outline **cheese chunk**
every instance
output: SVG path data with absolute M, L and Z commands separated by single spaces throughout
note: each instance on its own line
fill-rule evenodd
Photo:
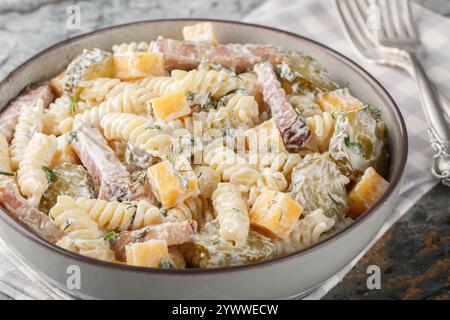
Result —
M 286 152 L 282 137 L 278 129 L 274 120 L 271 119 L 257 126 L 246 131 L 245 135 L 246 139 L 246 143 L 250 151 L 250 155 L 264 155 L 268 153 L 279 153 Z
M 281 238 L 285 238 L 292 232 L 303 211 L 302 206 L 287 194 L 280 192 L 267 189 L 263 189 L 261 193 L 250 210 L 249 216 L 251 224 L 256 227 L 264 230 L 268 232 L 272 235 Z
M 156 98 L 151 100 L 153 111 L 156 117 L 160 119 L 168 121 L 171 120 L 175 120 L 191 113 L 191 109 L 187 102 L 186 97 L 184 93 L 180 92 L 167 95 L 162 97 Z
M 183 28 L 183 32 L 184 40 L 189 41 L 193 41 L 200 42 L 208 44 L 216 45 L 217 41 L 212 23 L 210 22 L 205 22 L 203 23 L 199 23 L 191 26 L 187 26 Z
M 140 243 L 134 243 L 126 245 L 125 249 L 126 255 L 126 263 L 129 265 L 146 267 L 157 268 L 161 266 L 162 262 L 166 261 L 170 261 L 169 253 L 167 244 L 165 240 L 150 240 Z
M 318 95 L 318 103 L 322 111 L 331 113 L 336 112 L 346 112 L 354 110 L 358 110 L 364 108 L 364 104 L 359 100 L 351 95 L 348 88 L 344 88 Z
M 169 209 L 174 207 L 191 197 L 199 194 L 198 181 L 194 174 L 188 174 L 188 170 L 184 170 L 180 173 L 176 171 L 169 161 L 164 161 L 154 165 L 148 169 L 148 177 L 153 193 L 164 209 Z M 193 172 L 191 168 L 191 173 Z
M 389 186 L 389 182 L 387 181 L 373 169 L 374 168 L 369 167 L 361 178 L 359 182 L 355 185 L 349 195 L 349 203 L 348 216 L 354 219 L 358 218 L 359 216 L 363 214 L 373 205 L 380 199 Z
M 153 75 L 154 76 L 164 76 L 164 59 L 162 54 L 158 53 L 134 51 L 126 51 L 126 52 L 114 54 L 114 61 L 116 73 L 115 77 L 125 81 L 138 79 Z
M 63 89 L 64 83 L 64 79 L 66 70 L 64 70 L 58 75 L 50 80 L 50 87 L 51 87 L 53 92 L 59 97 L 63 95 L 64 91 L 64 87 Z

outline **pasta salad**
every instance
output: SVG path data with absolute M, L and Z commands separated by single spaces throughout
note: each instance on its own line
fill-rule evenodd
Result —
M 227 267 L 264 261 L 312 246 L 362 215 L 379 200 L 390 184 L 383 176 L 388 160 L 385 142 L 385 126 L 379 110 L 354 97 L 348 87 L 339 87 L 316 60 L 304 53 L 289 51 L 271 45 L 218 43 L 212 23 L 205 22 L 183 28 L 183 40 L 166 39 L 160 36 L 155 41 L 114 45 L 111 52 L 95 49 L 85 49 L 58 75 L 47 82 L 31 85 L 0 114 L 0 205 L 41 237 L 65 249 L 88 257 L 111 262 L 153 268 L 204 268 Z

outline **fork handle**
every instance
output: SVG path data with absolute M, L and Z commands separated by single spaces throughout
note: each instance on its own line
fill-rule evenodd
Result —
M 440 89 L 435 86 L 434 87 L 435 93 L 437 94 L 439 99 L 440 105 L 442 108 L 443 113 L 444 111 L 444 116 L 446 117 L 446 121 L 450 124 L 450 100 Z
M 437 152 L 434 156 L 434 163 L 432 169 L 433 175 L 443 181 L 443 183 L 450 186 L 450 134 L 448 124 L 445 119 L 439 100 L 427 75 L 422 65 L 415 54 L 411 53 L 410 55 L 415 77 L 416 78 L 422 104 L 429 127 L 429 134 L 433 149 Z

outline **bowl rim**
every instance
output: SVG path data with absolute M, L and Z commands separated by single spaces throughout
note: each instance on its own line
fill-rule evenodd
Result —
M 69 38 L 59 42 L 41 51 L 25 61 L 7 75 L 0 83 L 0 90 L 17 74 L 18 74 L 36 59 L 52 51 L 68 44 L 116 29 L 137 25 L 149 25 L 168 22 L 208 22 L 236 25 L 249 28 L 266 30 L 288 36 L 309 44 L 327 52 L 345 64 L 355 72 L 373 82 L 373 88 L 385 95 L 387 102 L 394 113 L 394 123 L 398 128 L 401 139 L 398 171 L 393 174 L 388 188 L 380 199 L 364 214 L 342 229 L 323 240 L 311 246 L 286 255 L 253 264 L 213 268 L 165 269 L 132 266 L 99 260 L 77 254 L 62 248 L 36 235 L 19 220 L 0 207 L 0 219 L 26 238 L 49 250 L 80 262 L 100 267 L 130 272 L 162 274 L 184 276 L 221 274 L 242 271 L 259 268 L 264 268 L 303 256 L 326 246 L 350 232 L 370 217 L 376 213 L 378 208 L 391 196 L 401 182 L 406 165 L 408 150 L 408 137 L 405 122 L 398 105 L 381 83 L 364 68 L 349 58 L 335 50 L 317 41 L 301 35 L 288 31 L 268 26 L 252 23 L 221 19 L 193 18 L 172 18 L 168 19 L 155 19 L 132 22 L 103 28 Z

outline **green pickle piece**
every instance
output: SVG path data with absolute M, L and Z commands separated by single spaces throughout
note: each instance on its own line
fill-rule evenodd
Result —
M 317 89 L 324 91 L 331 91 L 338 88 L 336 84 L 331 79 L 327 71 L 315 59 L 308 55 L 303 53 L 291 51 L 287 51 L 283 57 L 283 63 L 277 67 L 278 73 L 282 81 L 287 81 L 292 87 L 294 92 L 309 91 L 313 91 Z
M 111 53 L 102 50 L 95 48 L 97 49 L 86 49 L 68 65 L 67 69 L 64 75 L 63 84 L 64 91 L 76 101 L 80 90 L 79 86 L 81 82 L 101 77 L 112 77 L 114 74 L 114 61 Z
M 53 170 L 55 178 L 42 197 L 39 207 L 40 210 L 46 213 L 56 204 L 57 198 L 60 195 L 65 195 L 73 197 L 82 197 L 93 198 L 92 188 L 93 189 L 91 180 L 86 170 L 80 165 L 65 163 Z
M 317 209 L 323 209 L 325 215 L 338 221 L 344 218 L 347 211 L 347 192 L 345 186 L 348 180 L 339 170 L 336 164 L 329 158 L 327 154 L 308 154 L 296 167 L 293 172 L 292 176 L 291 197 L 301 204 L 304 210 L 304 214 L 307 215 Z
M 342 173 L 355 182 L 365 171 L 369 167 L 377 168 L 381 159 L 383 158 L 384 146 L 383 136 L 380 134 L 379 125 L 380 125 L 366 109 L 356 111 L 352 111 L 347 113 L 342 113 L 337 116 L 335 130 L 330 142 L 329 152 L 332 159 L 338 166 Z
M 192 256 L 190 259 L 193 267 L 202 268 L 207 268 L 226 267 L 249 264 L 265 261 L 274 257 L 276 250 L 275 246 L 270 239 L 262 235 L 255 231 L 250 231 L 248 237 L 247 242 L 245 246 L 236 246 L 220 237 L 219 234 L 218 222 L 215 220 L 206 224 L 200 233 L 194 236 L 192 246 L 190 251 Z

